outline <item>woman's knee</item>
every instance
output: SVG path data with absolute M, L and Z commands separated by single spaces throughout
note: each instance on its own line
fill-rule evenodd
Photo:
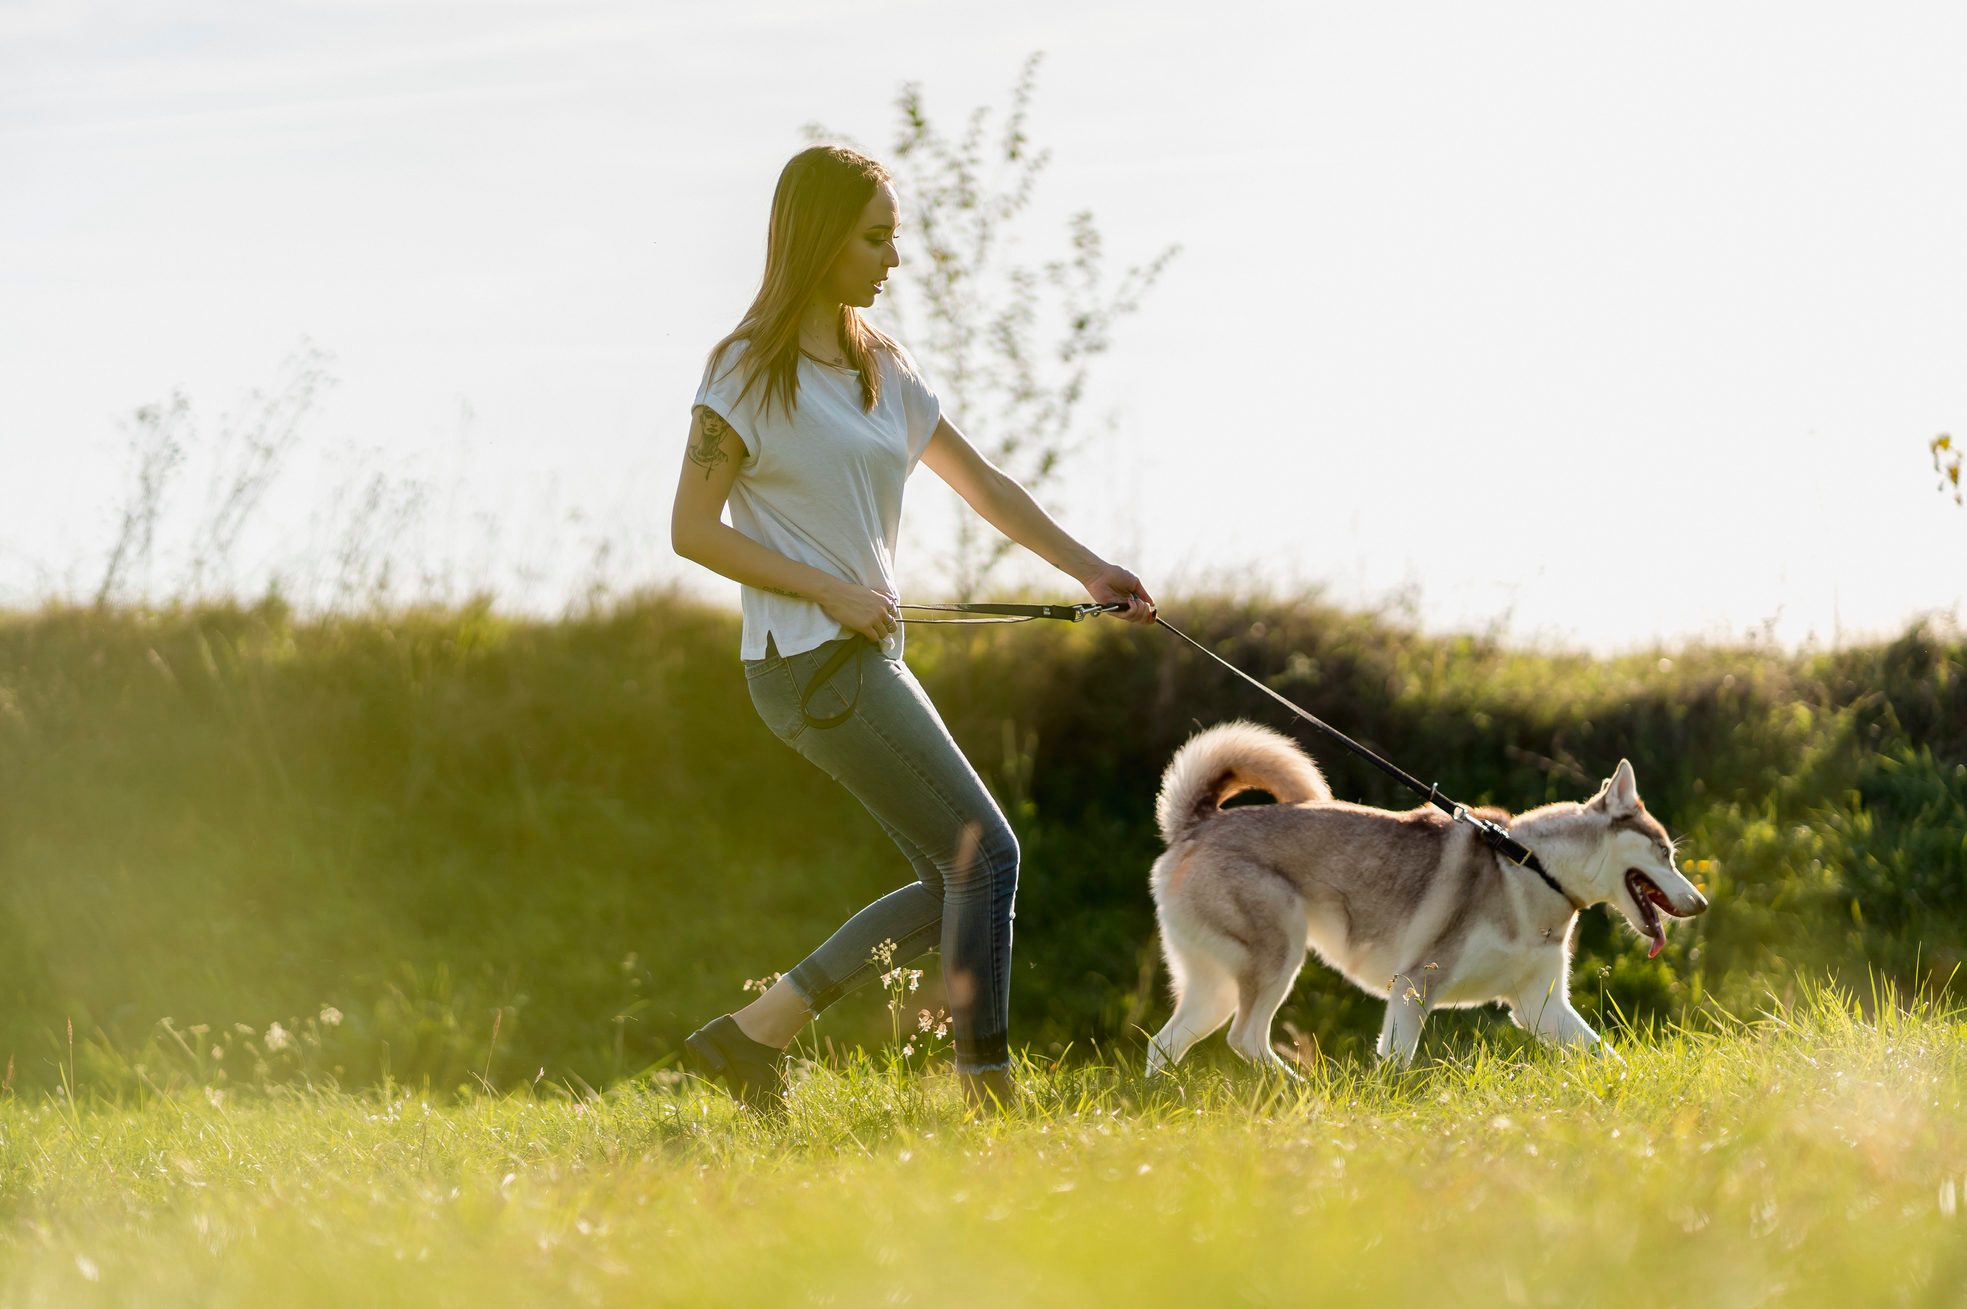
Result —
M 1002 829 L 997 848 L 998 854 L 993 864 L 993 882 L 1007 899 L 1015 894 L 1021 860 L 1021 849 L 1015 835 L 1006 824 Z
M 950 864 L 943 874 L 947 891 L 987 894 L 995 898 L 1007 899 L 1015 894 L 1021 853 L 1015 833 L 1000 817 L 993 820 L 969 820 L 962 829 Z

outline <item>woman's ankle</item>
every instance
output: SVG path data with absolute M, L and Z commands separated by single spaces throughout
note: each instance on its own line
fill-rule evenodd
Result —
M 787 1047 L 798 1029 L 787 1032 L 768 1022 L 763 1022 L 755 1015 L 748 1015 L 748 1008 L 732 1012 L 730 1016 L 743 1034 L 752 1041 L 781 1050 Z
M 803 996 L 781 977 L 752 1003 L 732 1013 L 733 1021 L 750 1040 L 784 1050 L 812 1017 Z

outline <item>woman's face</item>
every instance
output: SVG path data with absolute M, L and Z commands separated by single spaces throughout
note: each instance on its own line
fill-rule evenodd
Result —
M 878 183 L 859 220 L 827 275 L 824 293 L 829 301 L 865 308 L 872 305 L 889 271 L 900 263 L 895 244 L 898 209 L 895 193 L 887 182 Z

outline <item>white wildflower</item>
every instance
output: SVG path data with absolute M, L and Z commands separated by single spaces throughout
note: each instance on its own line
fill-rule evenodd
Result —
M 319 1020 L 322 1025 L 330 1027 L 339 1026 L 343 1020 L 343 1013 L 336 1007 L 329 1005 L 322 1008 L 319 1015 Z
M 288 1048 L 293 1042 L 290 1035 L 278 1021 L 273 1021 L 267 1030 L 265 1036 L 265 1044 L 268 1051 L 275 1052 Z

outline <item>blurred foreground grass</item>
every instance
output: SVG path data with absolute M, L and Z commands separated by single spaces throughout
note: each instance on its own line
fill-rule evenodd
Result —
M 1149 1084 L 1126 1062 L 1027 1063 L 1031 1100 L 1005 1119 L 966 1121 L 950 1084 L 893 1066 L 894 1047 L 807 1067 L 784 1122 L 759 1122 L 699 1085 L 662 1074 L 579 1095 L 547 1082 L 517 1094 L 442 1102 L 389 1085 L 360 1095 L 329 1090 L 205 1091 L 119 1103 L 0 1099 L 0 1303 L 16 1306 L 851 1304 L 1054 1305 L 1461 1303 L 1494 1304 L 1963 1305 L 1967 1286 L 1967 1013 L 1936 1004 L 1857 1003 L 1827 990 L 1744 1023 L 1662 1028 L 1624 1042 L 1626 1064 L 1462 1037 L 1404 1075 L 1346 1059 L 1314 1061 L 1305 1084 L 1285 1087 L 1207 1058 Z

